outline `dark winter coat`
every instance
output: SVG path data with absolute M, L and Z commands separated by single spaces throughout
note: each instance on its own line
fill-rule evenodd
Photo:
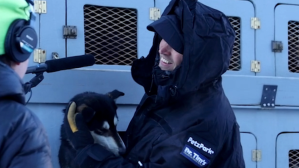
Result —
M 0 131 L 0 168 L 8 168 L 12 167 L 17 168 L 52 168 L 51 156 L 48 138 L 40 121 L 25 105 L 25 100 L 22 83 L 18 75 L 8 66 L 0 61 Z

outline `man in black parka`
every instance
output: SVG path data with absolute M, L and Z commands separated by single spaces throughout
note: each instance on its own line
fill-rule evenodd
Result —
M 235 36 L 233 28 L 225 15 L 194 0 L 172 0 L 165 10 L 161 18 L 148 26 L 149 30 L 155 32 L 153 45 L 148 56 L 134 61 L 132 68 L 132 77 L 136 82 L 144 87 L 145 93 L 128 127 L 124 140 L 126 144 L 127 150 L 125 156 L 115 156 L 100 145 L 92 144 L 93 141 L 80 114 L 76 115 L 76 121 L 79 132 L 67 132 L 78 151 L 76 161 L 81 167 L 104 167 L 111 168 L 122 167 L 127 168 L 140 167 L 155 168 L 163 167 L 180 168 L 184 167 L 235 168 L 245 168 L 239 129 L 234 113 L 222 87 L 222 80 L 221 76 L 228 69 Z M 76 105 L 72 102 L 71 107 Z

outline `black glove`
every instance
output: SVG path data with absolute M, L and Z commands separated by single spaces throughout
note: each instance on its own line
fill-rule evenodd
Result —
M 64 120 L 64 124 L 66 127 L 66 133 L 68 138 L 71 142 L 77 151 L 89 145 L 94 144 L 94 140 L 81 113 L 76 113 L 76 103 L 74 102 L 70 102 L 69 105 L 66 110 L 66 116 Z

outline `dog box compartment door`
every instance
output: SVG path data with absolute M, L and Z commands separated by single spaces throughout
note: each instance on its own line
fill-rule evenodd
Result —
M 98 70 L 125 70 L 129 71 L 133 60 L 139 57 L 147 55 L 152 43 L 153 34 L 146 29 L 146 26 L 152 22 L 149 17 L 149 9 L 154 6 L 152 1 L 128 0 L 93 1 L 91 0 L 83 0 L 81 1 L 72 2 L 67 4 L 67 24 L 71 26 L 76 26 L 78 31 L 76 39 L 67 39 L 67 48 L 68 56 L 72 56 L 80 54 L 94 54 L 96 59 L 96 64 L 92 67 Z
M 208 6 L 219 10 L 225 14 L 228 18 L 235 30 L 236 35 L 233 49 L 233 53 L 231 59 L 229 69 L 225 74 L 232 75 L 250 75 L 254 76 L 256 73 L 251 71 L 251 60 L 255 60 L 254 45 L 254 29 L 252 29 L 250 24 L 251 17 L 254 17 L 254 8 L 253 4 L 249 1 L 245 1 L 217 0 L 201 0 L 200 2 Z M 156 7 L 161 9 L 161 14 L 165 8 L 169 3 L 169 1 L 161 0 L 156 0 Z
M 279 134 L 277 138 L 276 147 L 276 168 L 285 168 L 287 167 L 292 168 L 299 167 L 299 146 L 298 142 L 299 136 L 299 132 L 295 133 L 287 133 Z
M 275 36 L 274 40 L 277 41 L 282 42 L 283 48 L 281 52 L 275 52 L 276 66 L 276 76 L 291 77 L 299 77 L 299 17 L 298 19 L 299 11 L 299 6 L 284 4 L 286 5 L 280 5 L 276 6 L 275 11 Z
M 257 162 L 253 161 L 252 160 L 252 152 L 257 149 L 257 144 L 256 139 L 254 135 L 250 133 L 241 133 L 241 142 L 243 150 L 243 155 L 245 163 L 246 168 L 256 168 L 257 166 Z

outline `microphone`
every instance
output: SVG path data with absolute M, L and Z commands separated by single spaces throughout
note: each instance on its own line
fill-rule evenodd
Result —
M 49 60 L 42 64 L 35 66 L 31 66 L 27 68 L 26 74 L 32 73 L 34 74 L 42 72 L 46 72 L 45 71 L 49 73 L 58 71 L 70 69 L 83 67 L 92 65 L 95 63 L 95 59 L 93 55 L 89 54 L 85 55 L 83 55 L 70 57 L 57 59 L 53 60 Z

